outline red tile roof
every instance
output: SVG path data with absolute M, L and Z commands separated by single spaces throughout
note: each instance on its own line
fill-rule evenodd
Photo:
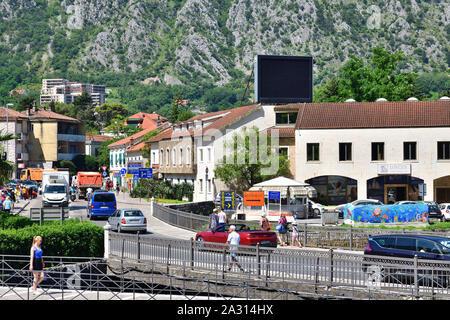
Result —
M 86 141 L 90 140 L 94 141 L 101 142 L 107 141 L 112 139 L 113 138 L 109 136 L 99 135 L 86 135 Z
M 450 101 L 439 100 L 437 101 L 412 101 L 390 102 L 361 102 L 339 103 L 308 103 L 304 104 L 290 105 L 294 110 L 297 105 L 298 115 L 295 129 L 356 128 L 386 128 L 409 127 L 450 127 Z
M 131 140 L 139 139 L 140 138 L 149 132 L 150 132 L 155 129 L 152 129 L 148 128 L 150 129 L 145 129 L 141 131 L 130 136 L 115 142 L 109 145 L 108 144 L 108 148 L 112 147 L 121 146 L 131 142 Z
M 29 119 L 32 120 L 59 120 L 64 121 L 81 123 L 82 122 L 77 119 L 73 118 L 60 114 L 54 112 L 49 110 L 38 109 L 34 112 L 31 108 L 30 110 L 30 114 Z M 27 116 L 27 110 L 23 111 L 22 110 L 22 115 Z
M 155 113 L 147 113 L 139 112 L 127 118 L 128 121 L 133 120 L 139 120 L 140 122 L 139 127 L 145 129 L 150 129 L 148 128 L 156 129 L 158 125 L 157 121 L 158 119 L 162 120 L 167 121 L 168 119 Z M 127 123 L 127 121 L 124 122 Z
M 6 119 L 6 115 L 8 112 L 8 119 L 26 119 L 27 117 L 21 113 L 10 108 L 7 109 L 3 107 L 0 107 L 0 118 L 2 119 Z
M 131 152 L 138 151 L 142 150 L 146 144 L 146 142 L 141 142 L 127 150 L 127 152 Z

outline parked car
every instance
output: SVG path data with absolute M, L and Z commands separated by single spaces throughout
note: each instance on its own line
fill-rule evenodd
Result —
M 442 237 L 423 235 L 417 235 L 413 234 L 409 235 L 399 234 L 393 235 L 381 235 L 369 237 L 367 245 L 364 251 L 363 266 L 363 271 L 371 273 L 375 270 L 380 273 L 381 280 L 392 279 L 396 282 L 410 281 L 414 276 L 414 269 L 403 267 L 409 264 L 403 260 L 400 263 L 404 265 L 397 268 L 391 266 L 395 262 L 395 258 L 414 258 L 415 254 L 419 259 L 443 261 L 450 261 L 450 239 Z M 433 274 L 419 269 L 419 278 L 422 282 L 421 285 L 433 284 L 438 285 L 445 285 L 450 284 L 448 281 L 449 271 L 441 272 L 435 270 Z M 386 267 L 382 262 L 384 257 L 389 257 L 388 259 L 384 258 L 384 260 L 389 260 L 390 267 Z
M 146 232 L 147 228 L 147 220 L 141 210 L 137 209 L 119 209 L 114 211 L 114 213 L 108 218 L 108 222 L 113 230 L 115 230 L 120 233 L 123 231 L 127 231 Z
M 258 244 L 261 246 L 273 247 L 277 247 L 277 236 L 275 232 L 269 231 L 264 231 L 257 229 L 252 230 L 248 228 L 245 224 L 235 224 L 236 228 L 235 231 L 239 233 L 240 237 L 240 245 L 248 246 L 252 246 Z M 229 224 L 225 224 L 227 225 L 222 225 L 215 228 L 211 231 L 199 232 L 196 235 L 195 240 L 202 242 L 222 243 L 225 244 L 227 240 L 229 232 Z
M 443 216 L 445 221 L 450 221 L 450 203 L 443 203 L 439 205 L 439 207 Z
M 384 205 L 381 201 L 373 199 L 364 199 L 360 200 L 356 200 L 351 203 L 354 206 L 376 205 Z M 344 216 L 344 212 L 343 211 L 346 204 L 341 204 L 343 205 L 336 206 L 334 211 L 339 213 L 339 218 L 341 218 L 341 220 Z
M 115 211 L 117 209 L 117 205 L 116 198 L 114 193 L 110 192 L 105 193 L 101 192 L 102 193 L 93 193 L 92 198 L 88 206 L 89 210 L 89 216 L 91 220 L 98 216 L 108 217 L 112 215 Z
M 312 213 L 313 217 L 317 217 L 322 214 L 325 210 L 325 208 L 320 204 L 313 201 L 309 199 L 308 202 L 311 203 L 312 207 Z
M 436 202 L 432 201 L 423 201 L 424 203 L 428 205 L 428 219 L 434 220 L 445 221 L 445 216 L 443 215 L 439 206 Z
M 398 205 L 409 204 L 415 204 L 419 202 L 417 201 L 398 201 L 394 203 L 394 205 Z

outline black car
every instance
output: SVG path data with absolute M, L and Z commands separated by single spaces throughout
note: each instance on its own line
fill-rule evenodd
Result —
M 428 218 L 433 220 L 436 219 L 442 222 L 443 221 L 445 221 L 445 217 L 440 209 L 438 204 L 435 202 L 427 201 L 424 203 L 428 205 Z
M 364 251 L 363 268 L 363 272 L 372 272 L 374 269 L 379 271 L 384 279 L 387 278 L 395 282 L 411 281 L 414 277 L 413 261 L 397 260 L 394 258 L 407 258 L 412 259 L 417 255 L 418 259 L 425 260 L 450 261 L 450 239 L 442 237 L 423 235 L 413 235 L 397 234 L 395 235 L 381 235 L 369 237 L 367 245 Z M 419 279 L 422 285 L 432 285 L 434 286 L 450 284 L 450 271 L 438 271 L 430 272 L 431 269 L 424 270 L 419 269 Z M 445 264 L 441 268 L 447 269 L 449 265 Z M 403 264 L 398 267 L 393 267 L 393 264 Z

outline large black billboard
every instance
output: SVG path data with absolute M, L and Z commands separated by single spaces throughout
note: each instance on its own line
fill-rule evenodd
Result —
M 256 55 L 255 58 L 254 72 L 255 76 L 255 101 L 261 103 L 288 103 L 313 102 L 312 74 L 313 70 L 313 57 L 292 56 Z

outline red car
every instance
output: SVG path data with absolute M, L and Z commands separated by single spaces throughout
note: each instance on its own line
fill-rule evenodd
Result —
M 240 245 L 247 246 L 254 246 L 259 243 L 260 246 L 273 247 L 277 247 L 277 238 L 276 233 L 271 231 L 253 230 L 248 229 L 248 227 L 243 224 L 235 224 L 236 229 L 235 231 L 239 233 L 240 237 Z M 226 243 L 229 233 L 229 226 L 231 225 L 225 224 L 217 227 L 211 231 L 200 232 L 196 234 L 196 240 L 199 241 L 221 243 Z

